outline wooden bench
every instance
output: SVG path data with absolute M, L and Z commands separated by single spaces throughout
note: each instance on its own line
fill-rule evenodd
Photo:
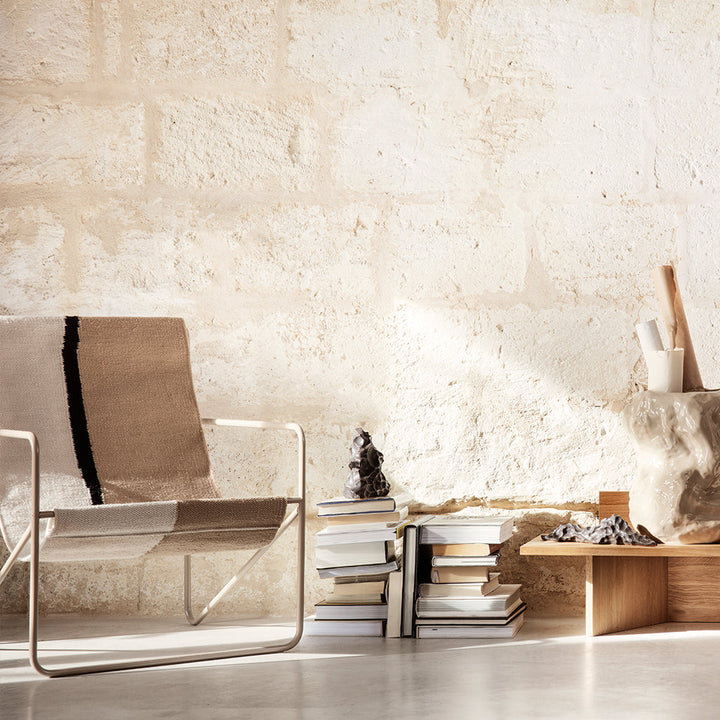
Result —
M 595 636 L 664 622 L 720 622 L 720 544 L 698 545 L 665 544 L 652 547 L 621 545 L 599 545 L 571 542 L 543 541 L 539 536 L 520 548 L 520 555 L 565 556 L 582 556 L 586 558 L 586 635 Z M 600 519 L 616 513 L 627 519 L 628 493 L 600 492 Z

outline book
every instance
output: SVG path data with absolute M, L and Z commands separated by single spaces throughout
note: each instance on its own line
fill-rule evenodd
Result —
M 427 515 L 418 518 L 405 526 L 404 539 L 402 616 L 401 623 L 401 637 L 414 637 L 415 603 L 417 592 L 417 578 L 420 555 L 419 551 L 420 543 L 420 531 L 423 525 L 435 516 Z
M 454 566 L 449 567 L 436 567 L 431 569 L 430 580 L 434 583 L 462 583 L 485 582 L 489 580 L 490 571 L 490 567 L 472 566 L 466 566 L 462 567 Z
M 481 617 L 464 617 L 460 616 L 445 618 L 418 618 L 416 622 L 416 626 L 425 625 L 439 625 L 443 624 L 452 625 L 503 625 L 509 623 L 518 615 L 524 612 L 527 606 L 522 600 L 518 599 L 507 611 L 500 613 L 488 613 Z
M 416 612 L 418 617 L 454 617 L 460 615 L 470 617 L 490 613 L 507 613 L 510 607 L 519 600 L 519 595 L 522 586 L 518 584 L 500 585 L 500 586 L 488 595 L 476 597 L 448 597 L 438 598 L 418 597 L 416 604 Z
M 385 593 L 379 593 L 362 593 L 351 595 L 348 594 L 340 595 L 333 593 L 328 594 L 323 601 L 325 604 L 340 605 L 373 604 L 384 603 L 386 599 Z
M 432 544 L 432 552 L 434 556 L 483 556 L 495 554 L 500 550 L 502 544 L 472 543 L 464 543 L 460 544 Z
M 325 528 L 316 534 L 316 546 L 322 546 L 336 544 L 341 544 L 378 541 L 392 541 L 402 537 L 404 529 L 404 523 L 396 523 L 388 526 L 382 526 L 375 528 L 365 529 L 349 525 L 336 528 Z
M 477 556 L 473 557 L 467 556 L 433 556 L 431 561 L 432 567 L 460 567 L 465 566 L 488 567 L 493 567 L 497 565 L 499 557 L 498 553 L 493 555 Z
M 315 616 L 310 616 L 304 620 L 303 632 L 305 636 L 358 636 L 379 637 L 383 637 L 384 621 L 380 620 L 317 620 Z
M 356 579 L 352 582 L 348 582 L 343 578 L 336 578 L 332 592 L 335 596 L 354 595 L 368 593 L 372 593 L 381 594 L 385 592 L 386 587 L 386 583 L 385 579 L 381 580 L 370 580 Z
M 391 512 L 363 513 L 325 516 L 327 528 L 340 528 L 344 526 L 351 525 L 369 529 L 391 525 L 406 519 L 408 515 L 408 508 L 406 506 Z
M 394 638 L 401 637 L 402 608 L 403 590 L 403 574 L 401 570 L 388 574 L 387 591 L 386 589 L 387 601 L 387 621 L 386 625 L 385 636 L 389 638 Z
M 385 574 L 399 569 L 400 565 L 397 558 L 380 564 L 372 564 L 342 567 L 344 566 L 325 568 L 318 568 L 318 574 L 321 579 L 336 578 L 340 578 L 344 576 L 351 576 L 374 575 L 381 573 Z
M 380 572 L 379 573 L 354 576 L 353 575 L 336 577 L 334 579 L 334 586 L 343 585 L 350 585 L 360 583 L 380 582 L 384 584 L 387 580 L 387 572 L 384 573 Z M 352 592 L 349 589 L 348 592 Z
M 370 514 L 375 513 L 382 513 L 395 511 L 399 508 L 408 505 L 411 498 L 405 492 L 394 496 L 354 499 L 342 497 L 337 497 L 317 503 L 318 511 L 318 517 L 364 513 Z
M 421 583 L 418 587 L 418 597 L 480 597 L 489 594 L 499 587 L 500 583 L 500 573 L 493 573 L 488 581 L 477 583 Z
M 322 569 L 336 567 L 344 567 L 358 565 L 380 564 L 391 560 L 394 556 L 393 542 L 379 541 L 328 545 L 316 547 L 316 569 Z
M 464 517 L 460 516 L 437 516 L 432 520 L 424 525 L 421 537 L 421 543 L 436 544 L 477 543 L 500 544 L 509 539 L 512 535 L 514 522 L 513 517 L 503 516 Z
M 417 625 L 415 637 L 422 639 L 439 638 L 456 638 L 481 639 L 510 638 L 515 636 L 524 623 L 524 613 L 520 613 L 511 622 L 501 625 L 476 625 L 462 624 L 448 625 L 444 624 L 424 625 Z
M 315 616 L 318 621 L 327 620 L 372 620 L 376 619 L 383 620 L 387 619 L 387 605 L 383 602 L 371 604 L 339 605 L 329 603 L 322 601 L 315 605 Z

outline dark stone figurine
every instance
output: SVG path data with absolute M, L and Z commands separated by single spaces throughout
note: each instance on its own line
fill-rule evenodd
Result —
M 636 545 L 653 546 L 657 544 L 654 539 L 646 535 L 634 531 L 621 516 L 613 514 L 610 518 L 605 518 L 592 528 L 586 528 L 573 524 L 567 524 L 561 525 L 550 533 L 541 536 L 543 540 L 556 540 L 562 542 L 581 542 L 597 544 Z
M 391 486 L 381 471 L 383 460 L 383 454 L 374 446 L 371 436 L 361 428 L 356 428 L 352 443 L 349 466 L 350 472 L 344 490 L 344 496 L 353 499 L 380 497 L 388 495 Z

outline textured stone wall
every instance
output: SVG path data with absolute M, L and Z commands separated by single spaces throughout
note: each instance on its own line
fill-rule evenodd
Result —
M 0 9 L 0 311 L 11 314 L 172 314 L 187 318 L 199 398 L 204 414 L 296 419 L 308 430 L 309 492 L 308 604 L 317 601 L 329 585 L 314 577 L 312 533 L 320 528 L 313 503 L 342 491 L 352 430 L 361 423 L 385 453 L 387 478 L 413 492 L 416 511 L 515 512 L 519 531 L 503 557 L 504 578 L 526 584 L 525 595 L 534 613 L 581 613 L 584 589 L 581 565 L 520 558 L 513 551 L 520 542 L 570 519 L 590 522 L 599 489 L 626 489 L 635 469 L 618 413 L 645 377 L 633 323 L 657 315 L 648 270 L 657 263 L 675 262 L 706 385 L 718 386 L 718 231 L 720 10 L 710 1 L 636 0 L 305 0 L 5 0 Z M 179 559 L 45 569 L 44 608 L 52 610 L 179 612 Z M 220 483 L 227 493 L 286 492 L 294 485 L 292 443 L 218 431 L 210 440 Z M 293 575 L 284 565 L 290 541 L 253 574 L 254 590 L 229 602 L 227 608 L 281 613 L 289 607 Z M 203 560 L 200 597 L 236 565 L 230 555 Z M 27 574 L 19 569 L 1 591 L 3 610 L 21 610 Z M 268 587 L 279 588 L 270 604 L 261 598 Z

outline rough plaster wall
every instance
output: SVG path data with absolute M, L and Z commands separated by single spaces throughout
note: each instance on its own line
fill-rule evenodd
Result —
M 523 582 L 530 609 L 536 613 L 577 614 L 583 609 L 583 571 L 579 564 L 518 558 L 519 543 L 570 518 L 590 522 L 599 489 L 625 489 L 632 481 L 634 461 L 617 413 L 645 378 L 632 324 L 656 314 L 648 270 L 660 261 L 676 263 L 706 385 L 719 385 L 717 300 L 720 167 L 717 136 L 720 9 L 705 0 L 401 0 L 394 2 L 255 0 L 7 0 L 0 5 L 0 311 L 11 314 L 182 314 L 189 325 L 198 394 L 204 413 L 296 419 L 307 429 L 309 470 L 308 604 L 318 601 L 328 587 L 313 571 L 314 502 L 338 493 L 344 483 L 352 428 L 362 423 L 385 453 L 388 478 L 415 494 L 415 511 L 514 511 L 519 531 L 503 556 L 504 579 Z M 47 568 L 43 606 L 49 610 L 163 613 L 179 611 L 179 559 Z M 292 444 L 215 433 L 210 444 L 222 487 L 228 493 L 285 492 L 293 486 Z M 284 563 L 290 540 L 253 576 L 254 590 L 227 603 L 228 610 L 287 612 L 293 576 Z M 202 560 L 200 598 L 236 566 L 231 555 Z M 18 569 L 1 592 L 4 611 L 22 610 L 26 573 Z M 237 465 L 251 468 L 249 485 L 238 479 Z M 270 605 L 262 598 L 268 587 L 278 588 Z

